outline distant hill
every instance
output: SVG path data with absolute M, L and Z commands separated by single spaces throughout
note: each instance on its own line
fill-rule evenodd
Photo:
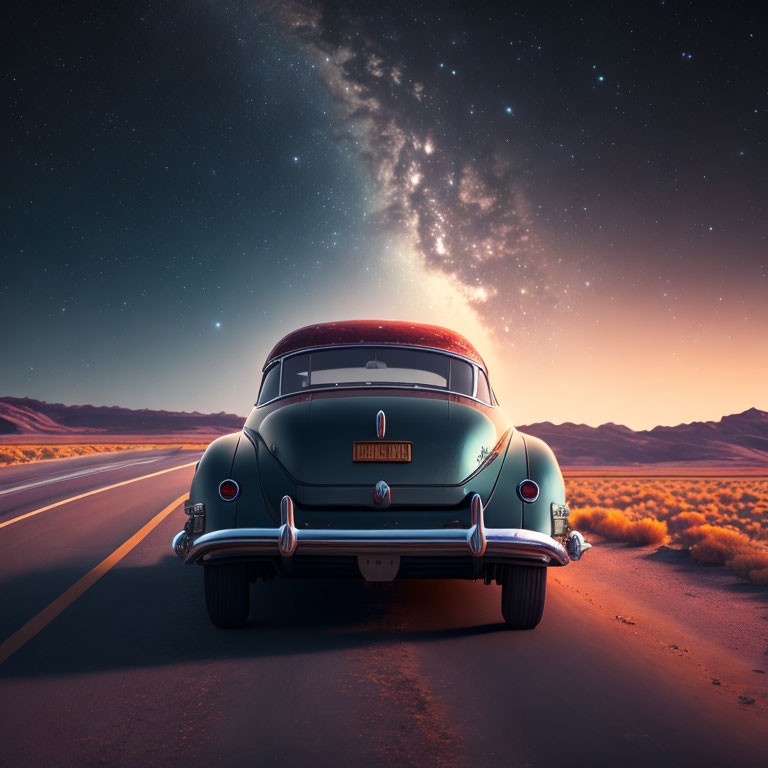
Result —
M 634 431 L 624 426 L 609 423 L 596 427 L 573 423 L 555 424 L 543 422 L 518 427 L 520 431 L 540 437 L 552 447 L 562 466 L 587 466 L 673 463 L 680 464 L 693 462 L 723 465 L 757 465 L 768 466 L 768 412 L 752 408 L 742 413 L 727 416 L 716 422 L 695 422 L 668 427 L 660 426 L 644 431 Z
M 226 413 L 206 414 L 143 409 L 135 410 L 116 406 L 66 405 L 41 401 L 29 398 L 0 397 L 0 436 L 28 436 L 105 435 L 133 435 L 202 434 L 209 435 L 222 434 L 239 430 L 244 422 L 244 417 Z
M 634 431 L 625 426 L 609 423 L 594 427 L 569 422 L 557 425 L 547 422 L 519 426 L 520 431 L 542 438 L 552 447 L 562 466 L 613 466 L 693 463 L 728 466 L 744 465 L 768 467 L 768 413 L 752 408 L 742 413 L 727 416 L 716 422 L 696 422 L 669 427 L 658 426 L 651 430 Z M 245 417 L 224 413 L 208 414 L 86 405 L 70 406 L 27 398 L 0 397 L 0 439 L 6 442 L 15 438 L 49 437 L 57 442 L 66 441 L 72 436 L 132 436 L 214 436 L 240 430 Z

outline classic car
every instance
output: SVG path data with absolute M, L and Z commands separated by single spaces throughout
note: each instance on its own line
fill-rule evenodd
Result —
M 218 627 L 244 626 L 249 612 L 249 583 L 275 577 L 353 577 L 376 581 L 411 578 L 473 579 L 501 585 L 501 612 L 508 628 L 531 629 L 540 622 L 545 602 L 547 567 L 562 567 L 591 547 L 579 532 L 570 530 L 563 478 L 552 450 L 541 440 L 517 431 L 498 405 L 483 360 L 469 341 L 449 329 L 423 324 L 380 321 L 327 322 L 298 329 L 281 339 L 267 356 L 258 398 L 241 431 L 211 442 L 197 466 L 185 510 L 188 520 L 173 542 L 173 549 L 186 563 L 204 566 L 205 598 L 210 619 Z

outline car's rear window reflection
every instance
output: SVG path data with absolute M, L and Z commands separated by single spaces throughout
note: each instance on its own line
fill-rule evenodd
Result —
M 409 388 L 441 389 L 468 395 L 473 395 L 473 367 L 465 361 L 444 354 L 408 349 L 373 347 L 356 347 L 313 351 L 290 356 L 283 359 L 280 395 L 296 393 L 315 388 L 362 386 L 395 386 Z

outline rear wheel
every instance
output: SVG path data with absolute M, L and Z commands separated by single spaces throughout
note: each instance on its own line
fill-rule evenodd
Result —
M 509 629 L 533 629 L 538 625 L 542 616 L 545 602 L 547 567 L 512 565 L 505 567 L 502 579 L 502 614 Z
M 249 611 L 249 584 L 247 566 L 240 564 L 230 564 L 228 565 L 212 565 L 204 567 L 206 605 L 210 619 L 214 625 L 220 628 L 237 628 L 245 625 Z

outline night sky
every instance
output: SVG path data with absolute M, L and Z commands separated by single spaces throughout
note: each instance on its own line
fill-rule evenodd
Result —
M 4 5 L 0 313 L 0 393 L 62 402 L 246 413 L 255 398 L 265 355 L 279 336 L 309 322 L 362 317 L 408 319 L 452 326 L 474 341 L 486 357 L 500 402 L 514 421 L 616 421 L 636 428 L 714 418 L 753 406 L 768 410 L 768 63 L 759 3 L 651 2 L 625 3 L 234 3 L 189 1 L 18 3 Z

